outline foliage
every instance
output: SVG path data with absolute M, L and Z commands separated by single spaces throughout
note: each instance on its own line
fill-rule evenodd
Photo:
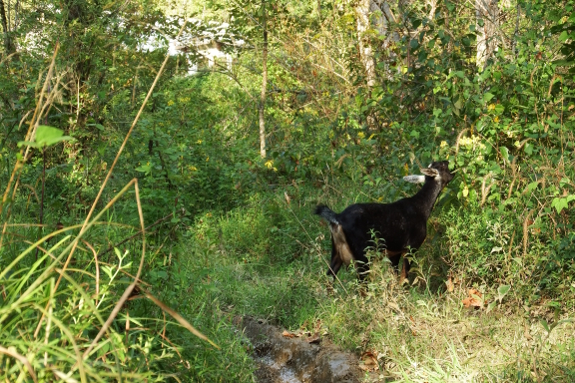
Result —
M 254 366 L 249 357 L 250 347 L 234 327 L 234 316 L 255 315 L 292 328 L 322 320 L 331 339 L 348 349 L 378 349 L 384 363 L 395 363 L 395 378 L 413 382 L 477 378 L 466 367 L 458 345 L 433 338 L 433 332 L 452 331 L 440 323 L 466 322 L 475 329 L 477 317 L 463 312 L 460 303 L 467 286 L 483 291 L 491 306 L 479 328 L 494 326 L 514 304 L 519 308 L 509 314 L 540 337 L 525 346 L 517 344 L 516 363 L 490 367 L 481 378 L 497 381 L 551 381 L 555 356 L 565 378 L 573 375 L 573 346 L 555 338 L 575 307 L 575 143 L 572 2 L 512 1 L 501 5 L 497 52 L 480 71 L 476 66 L 477 28 L 475 10 L 462 1 L 390 3 L 391 18 L 382 30 L 373 14 L 373 29 L 358 37 L 355 2 L 210 1 L 183 9 L 181 4 L 151 1 L 58 3 L 49 0 L 9 7 L 0 68 L 0 184 L 8 185 L 1 204 L 0 266 L 2 346 L 27 358 L 41 379 L 81 379 L 83 374 L 101 380 L 120 372 L 131 379 L 188 379 L 196 381 L 250 381 Z M 398 290 L 384 263 L 377 267 L 366 299 L 358 297 L 354 272 L 344 272 L 332 295 L 327 295 L 324 257 L 329 248 L 326 230 L 311 213 L 317 201 L 339 210 L 359 201 L 389 202 L 415 193 L 400 178 L 437 159 L 448 159 L 457 174 L 435 206 L 426 243 L 414 257 L 411 291 Z M 62 265 L 52 259 L 68 241 L 61 233 L 48 240 L 46 234 L 65 227 L 73 238 L 88 213 L 168 51 L 168 39 L 178 34 L 184 14 L 191 16 L 180 44 L 189 46 L 169 58 L 95 209 L 100 212 L 133 178 L 138 178 L 140 206 L 132 191 L 117 200 L 85 237 L 61 288 L 52 287 Z M 89 358 L 76 365 L 77 349 L 85 351 L 131 279 L 143 244 L 139 231 L 140 207 L 148 230 L 140 284 L 188 319 L 223 349 L 211 347 L 164 317 L 167 311 L 146 299 L 130 300 Z M 268 32 L 268 92 L 265 106 L 268 158 L 259 159 L 257 128 L 264 18 Z M 216 60 L 213 67 L 201 66 L 202 46 L 217 46 L 234 57 L 231 68 Z M 358 42 L 361 38 L 373 48 L 377 83 L 368 87 Z M 0 353 L 7 380 L 27 377 L 20 359 Z M 419 339 L 410 315 L 430 325 L 431 346 Z M 21 336 L 41 322 L 44 326 L 36 336 Z M 34 142 L 25 131 L 38 125 Z M 452 281 L 460 291 L 450 292 L 445 281 Z M 51 330 L 39 317 L 52 317 Z M 51 76 L 47 65 L 55 57 Z
M 146 324 L 157 327 L 151 318 L 138 315 L 137 304 L 126 304 L 117 319 L 113 321 L 106 335 L 98 341 L 95 337 L 116 302 L 116 292 L 126 285 L 125 273 L 130 270 L 131 262 L 125 263 L 127 253 L 122 254 L 117 248 L 118 263 L 98 268 L 97 258 L 84 269 L 70 269 L 63 274 L 58 265 L 71 247 L 70 234 L 61 238 L 33 263 L 28 261 L 36 246 L 31 246 L 18 256 L 11 264 L 4 267 L 0 277 L 4 293 L 1 298 L 0 319 L 2 327 L 0 344 L 4 345 L 0 354 L 1 374 L 7 380 L 27 379 L 31 377 L 35 381 L 51 381 L 56 379 L 93 380 L 104 381 L 122 376 L 131 381 L 146 379 L 157 381 L 162 379 L 164 374 L 178 364 L 177 355 L 179 351 L 158 333 L 145 330 Z M 56 291 L 58 275 L 64 276 L 65 286 Z

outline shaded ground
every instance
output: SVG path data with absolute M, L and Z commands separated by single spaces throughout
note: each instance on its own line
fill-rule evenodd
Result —
M 334 346 L 322 340 L 317 336 L 307 337 L 297 337 L 268 324 L 263 321 L 250 318 L 238 319 L 237 324 L 252 344 L 255 358 L 258 368 L 256 372 L 256 379 L 260 383 L 359 383 L 363 372 L 359 367 L 358 359 L 354 354 L 341 352 Z

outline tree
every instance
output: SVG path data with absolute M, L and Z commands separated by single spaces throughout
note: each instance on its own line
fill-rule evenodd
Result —
M 497 47 L 497 42 L 496 35 L 498 27 L 499 8 L 497 0 L 476 0 L 475 5 L 477 29 L 477 48 L 476 63 L 479 69 L 483 68 L 488 59 L 492 57 Z
M 10 32 L 8 24 L 8 19 L 6 15 L 6 11 L 4 3 L 4 0 L 0 0 L 0 16 L 3 30 L 4 46 L 5 53 L 8 55 L 15 52 L 15 47 L 13 42 L 10 36 Z
M 373 50 L 369 42 L 368 36 L 371 28 L 370 16 L 371 14 L 371 0 L 360 0 L 356 7 L 357 28 L 358 38 L 359 54 L 366 76 L 366 83 L 368 88 L 372 88 L 376 83 L 375 61 L 373 55 Z
M 260 101 L 258 109 L 259 119 L 260 154 L 262 159 L 266 157 L 266 143 L 265 120 L 265 107 L 267 83 L 267 64 L 268 44 L 266 10 L 266 0 L 262 0 L 262 29 L 263 35 L 262 58 L 262 87 L 260 97 Z

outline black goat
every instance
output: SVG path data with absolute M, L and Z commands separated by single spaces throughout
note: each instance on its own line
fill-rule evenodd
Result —
M 372 236 L 377 237 L 377 242 L 382 242 L 382 247 L 397 272 L 400 257 L 410 250 L 417 250 L 425 240 L 427 232 L 427 222 L 436 200 L 444 186 L 452 180 L 454 176 L 449 170 L 447 161 L 431 163 L 428 168 L 420 170 L 424 175 L 416 176 L 412 175 L 404 177 L 406 181 L 414 183 L 424 183 L 423 187 L 412 197 L 402 199 L 390 204 L 368 203 L 351 205 L 338 215 L 326 206 L 318 205 L 314 213 L 329 221 L 332 243 L 332 254 L 330 268 L 327 274 L 335 276 L 343 264 L 348 265 L 354 259 L 360 280 L 364 280 L 369 270 L 368 260 L 365 254 L 368 247 L 374 243 Z M 410 265 L 409 261 L 404 257 L 403 267 L 400 278 L 400 283 L 406 280 Z

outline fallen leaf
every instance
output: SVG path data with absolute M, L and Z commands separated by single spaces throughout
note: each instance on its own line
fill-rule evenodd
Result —
M 359 368 L 365 371 L 372 372 L 370 371 L 375 371 L 379 369 L 379 366 L 377 361 L 377 357 L 374 352 L 370 351 L 367 351 L 362 354 L 360 359 L 362 363 L 359 366 Z
M 307 337 L 306 340 L 308 343 L 312 344 L 316 344 L 320 343 L 321 339 L 318 333 L 316 333 L 312 335 Z
M 449 276 L 447 281 L 445 282 L 446 284 L 447 291 L 451 293 L 454 289 L 454 284 L 451 278 L 451 276 Z
M 468 308 L 471 307 L 481 307 L 481 302 L 478 300 L 474 298 L 468 298 L 470 297 L 463 299 L 462 304 L 463 302 L 464 307 Z
M 482 307 L 485 302 L 483 301 L 481 293 L 475 289 L 471 289 L 467 291 L 469 296 L 462 301 L 464 307 L 469 308 L 471 307 L 478 308 Z
M 284 191 L 284 197 L 288 205 L 291 203 L 291 199 L 289 195 L 288 196 L 287 192 Z
M 289 338 L 293 338 L 295 335 L 291 333 L 286 330 L 285 329 L 282 333 L 282 336 Z

